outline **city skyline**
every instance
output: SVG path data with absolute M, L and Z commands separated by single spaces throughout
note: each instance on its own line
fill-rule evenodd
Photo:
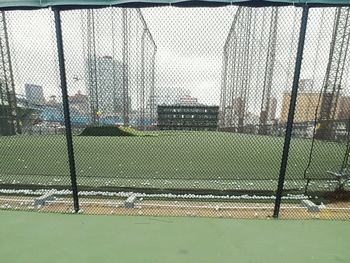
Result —
M 222 77 L 223 47 L 237 8 L 233 7 L 225 7 L 213 9 L 201 8 L 195 11 L 190 9 L 184 10 L 171 7 L 164 7 L 160 13 L 158 9 L 141 9 L 157 44 L 155 91 L 161 93 L 178 88 L 190 90 L 191 96 L 197 97 L 200 103 L 211 105 L 219 105 L 219 100 Z M 16 91 L 23 94 L 23 85 L 28 82 L 36 83 L 44 87 L 45 96 L 54 95 L 60 98 L 59 82 L 54 37 L 53 23 L 41 23 L 45 21 L 52 21 L 52 13 L 48 10 L 39 10 L 33 12 L 32 16 L 26 16 L 23 20 L 17 19 L 21 12 L 9 13 L 8 23 L 11 30 L 9 34 L 13 59 Z M 329 8 L 321 11 L 315 10 L 311 11 L 301 78 L 313 80 L 312 91 L 320 91 L 323 85 L 324 75 L 328 57 L 334 8 Z M 293 57 L 290 53 L 291 46 L 295 47 L 299 22 L 301 11 L 292 7 L 281 8 L 281 17 L 290 24 L 288 28 L 278 27 L 277 52 L 272 88 L 272 95 L 277 101 L 277 108 L 276 117 L 281 115 L 284 91 L 290 90 L 293 73 Z M 88 93 L 87 77 L 84 68 L 84 41 L 79 18 L 80 11 L 71 11 L 63 14 L 62 19 L 66 59 L 68 91 L 70 95 L 74 94 L 79 90 Z M 117 25 L 114 29 L 116 33 L 114 41 L 110 33 L 112 29 L 109 8 L 99 11 L 102 18 L 97 28 L 97 56 L 111 56 L 118 60 L 122 59 L 120 45 L 122 38 Z M 261 88 L 252 84 L 251 93 L 247 107 L 247 112 L 259 115 L 261 109 L 257 106 L 260 102 Z M 348 72 L 343 91 L 344 96 L 348 94 Z M 114 19 L 119 19 L 120 8 L 114 14 Z M 36 14 L 40 14 L 39 22 L 35 20 Z M 41 39 L 36 38 L 36 34 L 43 35 Z M 133 77 L 138 78 L 133 72 Z M 36 27 L 36 23 L 41 26 Z

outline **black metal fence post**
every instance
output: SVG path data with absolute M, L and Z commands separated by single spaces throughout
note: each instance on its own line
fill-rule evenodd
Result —
M 295 111 L 298 92 L 299 82 L 302 63 L 304 47 L 307 26 L 309 9 L 308 5 L 303 6 L 303 10 L 300 28 L 298 48 L 296 58 L 294 76 L 291 96 L 287 124 L 285 138 L 284 142 L 283 153 L 281 163 L 278 183 L 278 187 L 276 193 L 276 197 L 274 210 L 273 217 L 278 218 L 279 214 L 281 201 L 285 179 L 285 175 L 287 167 L 290 144 L 292 134 L 294 117 Z
M 70 115 L 69 108 L 67 87 L 65 67 L 64 55 L 62 33 L 60 13 L 60 10 L 56 9 L 53 9 L 55 21 L 56 37 L 57 48 L 59 65 L 60 79 L 62 95 L 63 106 L 65 122 L 66 134 L 67 146 L 69 163 L 71 182 L 72 189 L 73 195 L 74 207 L 74 211 L 77 213 L 79 210 L 78 191 L 77 187 L 76 172 L 74 154 L 72 135 Z

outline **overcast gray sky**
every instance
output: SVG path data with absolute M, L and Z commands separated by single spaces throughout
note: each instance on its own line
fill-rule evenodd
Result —
M 223 47 L 236 11 L 238 7 L 230 6 L 219 8 L 199 8 L 191 9 L 168 7 L 143 9 L 142 12 L 158 47 L 156 59 L 156 88 L 178 88 L 189 89 L 192 96 L 197 97 L 200 102 L 219 105 L 222 68 Z M 45 10 L 8 12 L 7 16 L 16 87 L 18 93 L 23 93 L 24 83 L 35 83 L 43 86 L 46 97 L 60 94 L 59 86 L 53 17 L 50 9 Z M 328 56 L 334 9 L 321 10 L 317 9 L 311 11 L 302 74 L 301 78 L 315 78 L 315 90 L 321 87 Z M 300 7 L 297 12 L 293 7 L 280 8 L 277 47 L 277 52 L 273 85 L 273 92 L 279 99 L 283 91 L 290 88 L 290 82 L 294 67 L 291 62 L 294 58 L 291 46 L 295 51 L 297 39 L 291 44 L 293 30 L 298 30 L 301 11 Z M 62 14 L 69 93 L 73 94 L 81 89 L 86 94 L 86 83 L 82 81 L 74 81 L 73 77 L 78 76 L 84 79 L 84 35 L 80 11 L 69 11 Z M 102 18 L 98 20 L 96 25 L 98 33 L 97 46 L 97 55 L 112 55 L 117 59 L 121 59 L 122 24 L 120 8 L 112 16 L 109 9 L 98 11 Z M 259 108 L 261 92 L 261 87 L 252 87 L 251 108 Z M 113 37 L 112 30 L 116 32 Z

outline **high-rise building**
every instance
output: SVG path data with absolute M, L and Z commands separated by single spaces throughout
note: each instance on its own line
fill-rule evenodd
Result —
M 115 60 L 110 56 L 105 56 L 101 57 L 96 57 L 96 59 L 92 59 L 87 61 L 88 69 L 96 69 L 96 76 L 89 76 L 89 82 L 88 86 L 90 103 L 94 104 L 96 108 L 95 111 L 100 113 L 104 116 L 115 116 L 123 112 L 123 90 L 122 86 L 123 76 L 123 66 L 122 62 Z
M 38 85 L 32 84 L 25 84 L 25 91 L 26 99 L 31 103 L 43 105 L 45 103 L 45 99 L 43 91 L 43 87 Z

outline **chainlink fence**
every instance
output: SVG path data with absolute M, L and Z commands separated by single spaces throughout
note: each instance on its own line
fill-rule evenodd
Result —
M 0 18 L 0 209 L 34 210 L 56 212 L 80 212 L 90 214 L 149 215 L 156 216 L 196 216 L 238 218 L 257 218 L 350 219 L 349 168 L 350 133 L 349 51 L 350 7 L 332 7 L 316 8 L 287 6 L 258 8 L 231 5 L 217 8 L 179 8 L 173 7 L 131 8 L 110 7 L 91 9 L 58 10 L 2 11 Z M 61 25 L 63 49 L 59 45 L 57 24 Z M 72 190 L 77 188 L 79 203 L 73 203 Z M 70 127 L 72 132 L 72 148 L 68 147 Z M 59 63 L 59 54 L 64 55 L 64 68 Z M 64 107 L 64 101 L 69 104 L 69 116 Z M 77 185 L 71 179 L 76 175 Z

